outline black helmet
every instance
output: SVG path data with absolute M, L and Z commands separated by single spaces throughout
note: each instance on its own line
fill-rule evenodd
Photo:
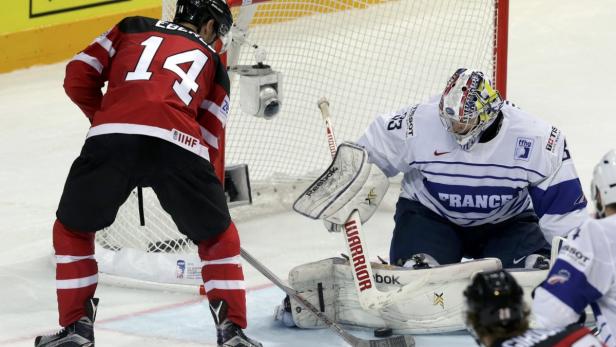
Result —
M 220 37 L 225 36 L 230 29 L 233 22 L 232 14 L 227 3 L 223 0 L 177 0 L 176 13 L 173 21 L 176 23 L 185 22 L 192 24 L 199 28 L 209 19 L 214 19 L 217 25 L 217 32 Z
M 464 292 L 467 303 L 467 313 L 472 314 L 475 318 L 478 325 L 482 327 L 515 327 L 525 319 L 526 315 L 523 300 L 523 290 L 516 281 L 513 276 L 504 270 L 497 271 L 478 273 Z

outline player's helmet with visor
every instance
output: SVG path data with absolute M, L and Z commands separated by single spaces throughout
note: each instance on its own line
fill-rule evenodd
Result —
M 481 135 L 495 120 L 502 106 L 502 100 L 498 92 L 492 86 L 491 82 L 485 77 L 483 72 L 471 69 L 460 68 L 450 78 L 442 94 L 439 105 L 439 114 L 443 124 L 463 149 L 469 151 L 478 141 Z
M 221 38 L 224 38 L 229 32 L 233 23 L 232 15 L 228 5 L 224 0 L 178 0 L 176 6 L 176 13 L 173 21 L 176 23 L 185 22 L 192 24 L 199 28 L 204 24 L 211 19 L 215 19 L 217 35 Z
M 591 197 L 595 205 L 598 214 L 601 218 L 605 216 L 605 206 L 612 204 L 616 204 L 616 151 L 612 149 L 604 155 L 599 163 L 595 167 L 593 173 L 593 178 L 591 182 Z
M 504 270 L 496 270 L 498 271 L 478 273 L 473 279 L 471 284 L 467 287 L 463 293 L 466 299 L 467 324 L 473 333 L 481 331 L 493 332 L 499 328 L 505 331 L 519 327 L 527 318 L 528 312 L 523 301 L 523 290 L 510 273 Z

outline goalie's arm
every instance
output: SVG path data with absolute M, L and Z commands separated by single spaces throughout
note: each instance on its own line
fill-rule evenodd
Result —
M 357 144 L 365 148 L 368 153 L 368 161 L 376 165 L 384 172 L 386 176 L 391 177 L 399 173 L 408 170 L 408 161 L 405 157 L 407 152 L 407 143 L 409 136 L 409 123 L 412 129 L 413 115 L 418 105 L 410 106 L 393 113 L 377 116 L 368 127 L 362 136 L 358 139 Z

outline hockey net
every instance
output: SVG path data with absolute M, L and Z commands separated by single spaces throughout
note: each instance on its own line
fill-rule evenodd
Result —
M 283 74 L 281 113 L 271 120 L 250 116 L 241 112 L 238 77 L 231 74 L 231 105 L 226 137 L 226 164 L 246 163 L 249 167 L 254 205 L 231 209 L 235 221 L 275 210 L 285 209 L 309 182 L 325 169 L 331 160 L 320 115 L 315 102 L 324 95 L 329 99 L 336 136 L 340 140 L 356 140 L 376 114 L 388 112 L 422 101 L 440 92 L 451 74 L 459 67 L 478 68 L 491 75 L 501 93 L 505 94 L 508 1 L 504 0 L 251 0 L 229 0 L 237 27 L 233 31 L 235 43 L 229 52 L 229 64 L 255 65 L 255 45 L 267 52 L 265 63 Z M 97 233 L 97 251 L 101 272 L 134 279 L 166 283 L 200 284 L 200 266 L 194 246 L 179 233 L 150 190 L 143 191 L 145 226 L 141 226 L 136 190 L 121 209 L 113 226 Z M 172 21 L 176 0 L 162 0 L 162 19 Z

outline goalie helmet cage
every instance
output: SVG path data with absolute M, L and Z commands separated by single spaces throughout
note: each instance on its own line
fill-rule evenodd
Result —
M 255 65 L 255 45 L 267 52 L 265 63 L 283 75 L 281 112 L 272 121 L 243 114 L 240 108 L 239 77 L 231 73 L 231 108 L 227 125 L 225 163 L 245 163 L 249 166 L 254 205 L 235 208 L 230 212 L 236 221 L 281 209 L 290 209 L 294 198 L 325 169 L 331 160 L 316 102 L 324 95 L 330 100 L 338 140 L 356 140 L 375 116 L 419 102 L 441 92 L 451 74 L 459 67 L 477 68 L 492 76 L 501 95 L 506 95 L 508 0 L 228 0 L 235 22 L 232 34 L 234 42 L 228 52 L 228 64 Z M 145 226 L 141 226 L 136 190 L 122 207 L 113 226 L 97 233 L 97 257 L 102 275 L 118 283 L 185 284 L 192 290 L 201 283 L 201 265 L 194 246 L 179 233 L 168 215 L 163 211 L 151 189 L 143 189 Z M 176 0 L 162 0 L 162 19 L 173 20 Z

